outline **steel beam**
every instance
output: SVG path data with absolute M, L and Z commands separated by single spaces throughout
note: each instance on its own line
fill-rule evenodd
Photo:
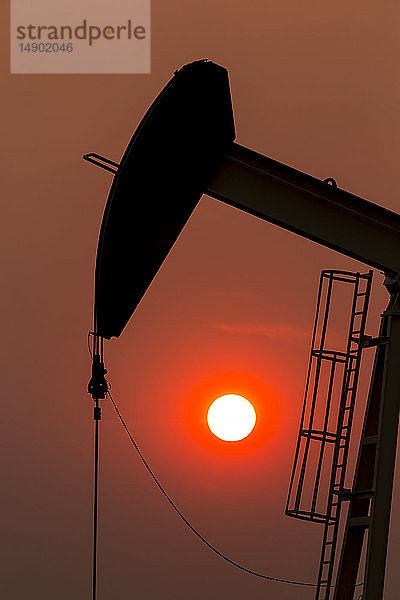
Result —
M 382 270 L 389 275 L 400 274 L 400 215 L 358 197 L 336 187 L 330 183 L 319 180 L 237 144 L 233 144 L 232 149 L 228 157 L 212 178 L 205 193 L 210 196 L 254 215 L 378 269 Z
M 388 336 L 389 340 L 386 351 L 383 379 L 382 399 L 380 408 L 378 437 L 374 473 L 374 494 L 372 501 L 366 563 L 364 600 L 382 600 L 383 596 L 385 570 L 393 485 L 398 430 L 400 403 L 400 299 L 398 294 L 391 307 L 386 313 L 388 321 Z
M 353 526 L 355 519 L 368 517 L 370 513 L 371 498 L 373 494 L 373 483 L 376 454 L 376 447 L 378 438 L 379 416 L 382 396 L 383 376 L 387 346 L 383 344 L 376 348 L 373 370 L 364 421 L 363 430 L 360 442 L 356 468 L 352 490 L 345 499 L 349 500 L 349 507 L 337 575 L 334 600 L 353 600 L 364 540 L 368 528 Z M 380 336 L 386 336 L 387 330 L 387 319 L 385 316 L 381 323 Z

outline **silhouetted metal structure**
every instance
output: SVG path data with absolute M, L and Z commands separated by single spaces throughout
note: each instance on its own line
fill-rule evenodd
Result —
M 149 108 L 132 138 L 119 164 L 94 154 L 84 157 L 102 167 L 101 161 L 106 161 L 107 170 L 116 169 L 106 206 L 101 227 L 97 254 L 95 280 L 96 333 L 107 339 L 119 336 L 134 311 L 200 199 L 210 178 L 227 155 L 235 137 L 235 132 L 227 71 L 214 63 L 200 61 L 182 68 L 165 87 Z
M 338 271 L 322 271 L 320 281 L 305 395 L 297 444 L 286 509 L 286 515 L 301 519 L 324 523 L 324 530 L 316 594 L 316 600 L 329 600 L 331 588 L 343 497 L 343 492 L 346 488 L 346 471 L 361 359 L 368 306 L 372 280 L 372 271 L 366 274 Z M 347 330 L 347 337 L 342 341 L 329 334 L 332 327 L 330 312 L 335 295 L 335 284 L 344 287 L 351 287 L 350 308 L 347 315 L 343 314 L 343 325 Z
M 196 61 L 180 69 L 155 100 L 138 127 L 119 165 L 94 153 L 83 157 L 115 174 L 102 222 L 96 262 L 94 326 L 94 364 L 90 390 L 95 402 L 95 418 L 99 418 L 99 402 L 104 390 L 104 367 L 101 340 L 119 336 L 203 193 L 298 234 L 380 270 L 386 274 L 385 285 L 390 294 L 390 303 L 383 316 L 380 336 L 373 340 L 365 337 L 347 353 L 347 377 L 356 377 L 359 347 L 377 346 L 373 377 L 353 488 L 349 491 L 337 485 L 338 498 L 350 501 L 349 514 L 337 577 L 334 600 L 349 600 L 353 597 L 364 534 L 368 531 L 364 600 L 382 600 L 400 401 L 400 215 L 339 189 L 333 179 L 319 180 L 235 143 L 235 133 L 227 70 L 209 61 Z M 350 382 L 341 406 L 350 415 L 354 401 Z M 328 524 L 333 520 L 332 506 L 321 514 Z M 320 585 L 328 590 L 329 576 L 320 573 Z M 344 427 L 335 432 L 335 449 Z M 334 460 L 336 471 L 341 459 L 339 453 Z M 311 505 L 309 513 L 317 516 Z M 326 535 L 325 548 L 331 539 Z M 329 445 L 327 429 L 325 446 Z M 320 355 L 320 360 L 326 360 L 327 355 Z

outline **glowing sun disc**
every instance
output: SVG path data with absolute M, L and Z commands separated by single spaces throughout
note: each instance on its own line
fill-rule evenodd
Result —
M 251 403 L 245 398 L 239 395 L 233 394 L 227 394 L 216 399 L 209 408 L 207 415 L 207 419 L 208 425 L 212 433 L 219 438 L 226 441 L 238 441 L 248 436 L 255 426 L 256 420 L 256 413 Z

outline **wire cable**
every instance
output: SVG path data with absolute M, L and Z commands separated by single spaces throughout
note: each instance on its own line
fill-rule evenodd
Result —
M 106 394 L 110 399 L 116 413 L 132 444 L 135 448 L 143 464 L 162 494 L 177 514 L 195 536 L 199 539 L 213 552 L 228 563 L 242 571 L 262 579 L 274 582 L 313 588 L 317 588 L 318 584 L 287 579 L 270 576 L 250 569 L 242 565 L 231 559 L 216 548 L 201 535 L 190 523 L 167 493 L 161 484 L 158 480 L 133 437 L 121 413 L 108 388 Z M 364 583 L 359 583 L 354 586 L 357 587 L 362 586 Z M 322 585 L 319 587 L 327 587 Z M 337 586 L 329 586 L 333 588 Z
M 88 337 L 88 348 L 93 360 L 92 367 L 92 376 L 88 386 L 88 391 L 91 395 L 94 401 L 94 411 L 93 415 L 95 427 L 94 428 L 94 471 L 93 494 L 93 551 L 92 574 L 92 599 L 96 600 L 97 586 L 97 576 L 98 568 L 97 564 L 98 556 L 98 523 L 99 519 L 98 515 L 99 493 L 99 421 L 101 418 L 101 408 L 99 402 L 100 399 L 105 398 L 105 394 L 109 386 L 105 381 L 104 375 L 106 371 L 104 369 L 103 342 L 103 338 L 97 334 L 95 327 L 93 332 L 89 332 Z M 93 342 L 92 349 L 90 346 L 90 335 L 93 335 Z
M 97 574 L 97 567 L 98 523 L 98 492 L 99 470 L 99 420 L 95 419 L 94 446 L 94 481 L 93 504 L 93 549 L 92 594 L 93 600 L 96 600 Z
M 87 335 L 87 345 L 89 354 L 91 358 L 92 360 L 93 358 L 93 354 L 90 343 L 90 336 L 94 334 L 93 333 L 89 331 Z

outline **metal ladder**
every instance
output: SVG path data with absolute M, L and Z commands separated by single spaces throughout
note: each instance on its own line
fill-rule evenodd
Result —
M 337 432 L 329 490 L 327 514 L 324 530 L 315 600 L 329 600 L 331 592 L 337 542 L 343 497 L 347 462 L 349 449 L 351 428 L 353 419 L 355 402 L 363 345 L 363 339 L 372 280 L 371 272 L 367 275 L 358 275 L 354 291 L 349 328 L 345 367 L 344 371 L 340 406 L 338 415 Z M 365 287 L 359 292 L 362 281 Z

